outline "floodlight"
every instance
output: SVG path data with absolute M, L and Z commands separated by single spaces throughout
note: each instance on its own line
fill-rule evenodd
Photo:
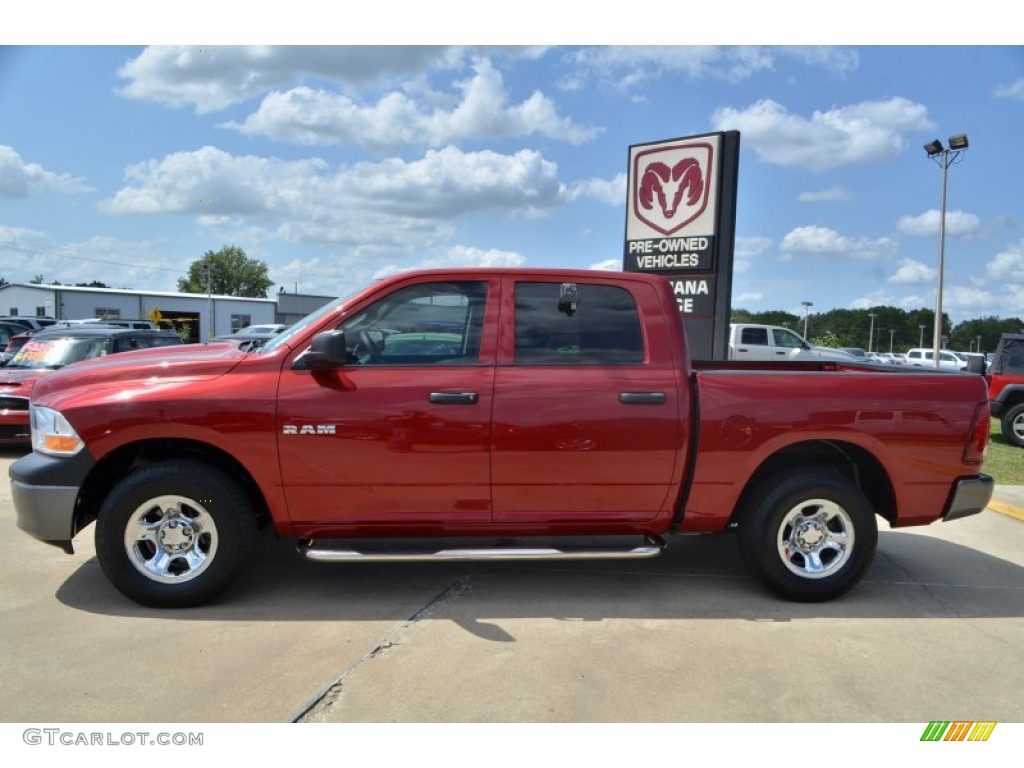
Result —
M 936 139 L 931 142 L 923 146 L 929 157 L 933 157 L 939 154 L 944 150 L 940 140 Z
M 960 134 L 949 137 L 949 146 L 951 150 L 962 150 L 968 148 L 969 142 L 966 134 Z

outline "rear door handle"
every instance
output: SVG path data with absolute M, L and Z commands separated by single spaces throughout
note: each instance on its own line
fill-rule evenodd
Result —
M 667 400 L 665 392 L 622 392 L 619 396 L 619 402 L 623 404 L 652 405 L 661 405 L 666 403 Z
M 474 404 L 478 402 L 480 396 L 475 392 L 432 392 L 429 396 L 429 402 L 436 404 Z

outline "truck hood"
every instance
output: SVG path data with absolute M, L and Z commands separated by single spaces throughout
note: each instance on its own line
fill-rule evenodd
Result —
M 151 348 L 121 353 L 74 363 L 56 371 L 49 372 L 38 380 L 33 392 L 33 398 L 39 398 L 56 391 L 93 385 L 142 380 L 153 381 L 212 379 L 224 375 L 248 355 L 229 344 L 213 343 Z
M 10 395 L 20 397 L 30 397 L 36 382 L 43 376 L 53 374 L 52 370 L 47 369 L 37 370 L 9 370 L 0 368 L 0 395 Z

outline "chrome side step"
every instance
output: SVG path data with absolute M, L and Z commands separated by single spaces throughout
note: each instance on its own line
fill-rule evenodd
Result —
M 391 549 L 360 550 L 345 546 L 332 547 L 310 539 L 298 543 L 299 554 L 308 559 L 320 562 L 355 562 L 494 561 L 614 559 L 629 559 L 648 558 L 660 555 L 667 543 L 659 537 L 647 536 L 641 545 L 567 545 L 551 547 L 526 547 L 510 545 L 503 545 L 480 547 L 455 547 L 436 550 L 422 549 L 411 550 Z

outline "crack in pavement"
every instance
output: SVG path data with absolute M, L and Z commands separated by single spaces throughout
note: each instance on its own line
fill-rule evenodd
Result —
M 463 575 L 458 577 L 427 602 L 408 618 L 391 628 L 378 643 L 340 673 L 332 682 L 306 703 L 290 721 L 294 723 L 325 722 L 328 714 L 338 703 L 343 693 L 346 679 L 368 661 L 385 656 L 389 650 L 402 644 L 397 636 L 427 617 L 437 608 L 470 591 L 469 577 Z

